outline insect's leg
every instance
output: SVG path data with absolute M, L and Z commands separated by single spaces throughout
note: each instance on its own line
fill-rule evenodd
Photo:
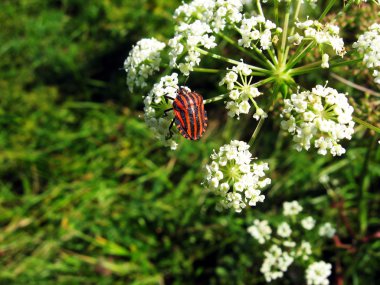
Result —
M 165 109 L 163 116 L 163 117 L 167 117 L 169 115 L 167 113 L 173 110 L 173 108 L 171 108 L 166 110 Z
M 169 132 L 166 136 L 165 138 L 166 140 L 170 139 L 173 135 L 173 133 L 171 129 L 172 129 L 175 119 L 174 118 L 171 122 L 170 126 L 169 127 Z

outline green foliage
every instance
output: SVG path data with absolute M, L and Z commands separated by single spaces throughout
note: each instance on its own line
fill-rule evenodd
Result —
M 346 282 L 356 284 L 372 284 L 380 264 L 379 221 L 380 150 L 377 143 L 378 137 L 359 127 L 346 155 L 339 159 L 291 150 L 288 139 L 283 136 L 275 125 L 264 124 L 265 135 L 258 138 L 255 154 L 267 159 L 271 166 L 273 183 L 263 204 L 240 214 L 214 211 L 216 199 L 202 189 L 203 166 L 211 152 L 231 137 L 246 138 L 245 130 L 254 120 L 229 121 L 225 115 L 211 109 L 209 113 L 210 126 L 205 139 L 199 142 L 183 142 L 175 153 L 167 151 L 153 138 L 136 109 L 141 109 L 141 96 L 127 94 L 124 70 L 119 70 L 132 44 L 142 37 L 161 37 L 170 35 L 171 13 L 180 1 L 115 1 L 99 0 L 86 2 L 75 0 L 49 1 L 1 1 L 0 65 L 0 284 L 169 284 L 260 284 L 264 282 L 259 272 L 262 250 L 247 233 L 246 229 L 255 218 L 269 218 L 279 213 L 283 201 L 299 200 L 311 214 L 336 225 L 343 243 L 352 246 L 353 250 L 335 247 L 332 242 L 325 248 L 318 248 L 325 260 L 342 267 Z M 305 282 L 295 267 L 288 277 L 289 284 Z M 199 76 L 192 82 L 206 92 L 210 80 Z M 322 175 L 329 175 L 331 183 L 323 184 L 319 182 Z M 213 131 L 216 125 L 223 126 L 223 133 Z M 346 87 L 356 97 L 362 96 Z

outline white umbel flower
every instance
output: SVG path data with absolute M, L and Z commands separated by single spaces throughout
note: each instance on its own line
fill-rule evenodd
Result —
M 270 239 L 272 231 L 270 226 L 269 225 L 268 221 L 265 220 L 261 221 L 257 219 L 255 219 L 253 223 L 247 230 L 251 235 L 251 236 L 259 242 L 259 244 L 264 244 L 265 242 L 266 241 Z
M 307 217 L 301 220 L 301 224 L 304 229 L 309 230 L 313 229 L 315 225 L 316 222 L 314 218 L 310 216 L 308 217 Z
M 171 108 L 172 102 L 164 97 L 167 96 L 174 99 L 177 95 L 178 85 L 178 74 L 176 73 L 170 74 L 172 75 L 162 77 L 159 82 L 155 84 L 153 88 L 145 98 L 144 101 L 144 115 L 145 121 L 148 126 L 152 131 L 158 140 L 162 141 L 164 145 L 168 146 L 173 150 L 177 148 L 178 134 L 173 135 L 173 137 L 167 140 L 166 138 L 169 132 L 169 127 L 172 120 L 173 116 L 172 112 L 165 117 L 163 115 L 163 110 Z
M 317 21 L 307 20 L 303 22 L 298 22 L 294 25 L 299 29 L 302 36 L 302 41 L 313 41 L 319 46 L 325 45 L 327 46 L 331 46 L 334 51 L 335 51 L 337 55 L 342 56 L 346 53 L 343 40 L 339 35 L 339 27 L 335 25 L 329 23 L 324 25 Z M 297 41 L 296 44 L 300 44 L 300 41 Z M 328 63 L 323 64 L 326 66 Z
M 281 237 L 285 238 L 290 237 L 290 236 L 292 232 L 292 231 L 288 223 L 284 222 L 283 222 L 278 226 L 277 231 L 277 235 L 279 235 Z
M 282 33 L 281 29 L 277 29 L 276 25 L 272 21 L 266 20 L 263 16 L 259 15 L 260 16 L 253 16 L 249 18 L 246 18 L 242 20 L 240 28 L 238 30 L 241 35 L 241 39 L 238 40 L 238 44 L 246 48 L 253 48 L 253 46 L 259 46 L 262 50 L 266 50 L 272 46 L 273 38 L 276 35 Z
M 315 262 L 313 263 L 307 268 L 306 273 L 306 280 L 308 285 L 328 285 L 329 283 L 328 277 L 331 275 L 332 265 L 323 261 L 318 261 L 320 262 Z
M 352 118 L 353 108 L 348 102 L 346 95 L 332 88 L 317 85 L 312 91 L 304 91 L 296 94 L 292 94 L 289 99 L 284 100 L 284 108 L 282 114 L 283 120 L 281 123 L 281 128 L 293 135 L 293 140 L 296 144 L 296 148 L 299 152 L 303 149 L 307 150 L 313 145 L 317 149 L 319 154 L 325 155 L 329 152 L 334 156 L 339 156 L 345 153 L 345 149 L 338 143 L 343 139 L 351 139 L 354 129 L 354 122 Z
M 222 200 L 220 206 L 223 208 L 232 208 L 237 212 L 239 212 L 248 205 L 253 207 L 259 202 L 263 202 L 265 197 L 261 192 L 261 189 L 270 184 L 271 180 L 265 177 L 265 173 L 269 168 L 267 163 L 260 162 L 252 163 L 252 156 L 249 150 L 249 145 L 242 141 L 233 140 L 228 144 L 221 146 L 218 152 L 214 152 L 211 156 L 212 162 L 206 166 L 205 181 L 204 183 L 207 189 L 221 196 Z
M 253 117 L 257 120 L 262 117 L 266 119 L 267 115 L 257 104 L 255 98 L 259 97 L 261 94 L 257 88 L 251 83 L 252 79 L 251 75 L 252 71 L 250 67 L 246 63 L 241 62 L 226 73 L 225 77 L 221 81 L 218 85 L 225 85 L 229 91 L 229 99 L 226 103 L 226 108 L 228 111 L 228 115 L 231 117 L 237 116 L 238 119 L 241 114 L 248 114 L 251 107 L 251 103 L 255 106 L 256 112 Z
M 284 251 L 277 245 L 272 245 L 269 250 L 265 251 L 264 254 L 265 258 L 261 267 L 260 272 L 264 274 L 266 282 L 270 282 L 276 279 L 283 277 L 284 273 L 293 262 L 294 258 Z
M 323 237 L 327 237 L 329 238 L 333 237 L 336 231 L 334 227 L 330 224 L 332 223 L 326 223 L 322 225 L 321 225 L 319 229 L 318 234 Z
M 129 54 L 124 63 L 124 68 L 127 73 L 127 85 L 132 93 L 135 86 L 142 88 L 147 86 L 146 80 L 150 76 L 157 70 L 158 72 L 161 61 L 160 52 L 165 48 L 165 44 L 153 38 L 148 39 L 143 39 L 138 42 L 132 49 Z
M 283 214 L 286 216 L 295 216 L 299 214 L 303 209 L 301 205 L 297 202 L 299 201 L 292 201 L 290 202 L 284 202 L 283 205 Z
M 359 36 L 358 41 L 353 44 L 353 47 L 357 49 L 361 53 L 364 55 L 363 60 L 364 64 L 369 68 L 373 70 L 373 74 L 375 82 L 380 85 L 380 24 L 374 23 L 376 24 L 371 25 L 368 30 L 364 34 Z

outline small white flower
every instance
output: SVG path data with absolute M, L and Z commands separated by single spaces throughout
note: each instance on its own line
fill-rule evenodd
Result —
M 240 212 L 246 205 L 254 206 L 259 202 L 264 202 L 265 196 L 261 193 L 261 189 L 270 184 L 270 179 L 265 177 L 265 173 L 269 168 L 267 163 L 258 162 L 252 164 L 252 156 L 249 150 L 249 145 L 244 142 L 235 140 L 219 148 L 218 152 L 214 152 L 210 157 L 213 161 L 206 166 L 205 179 L 205 183 L 206 188 L 222 197 L 220 208 L 233 208 L 236 212 Z
M 284 274 L 287 270 L 289 266 L 294 262 L 294 258 L 287 253 L 283 251 L 280 247 L 276 245 L 272 245 L 269 250 L 265 251 L 264 254 L 265 258 L 261 267 L 260 272 L 264 274 L 266 282 L 270 282 L 276 279 L 282 278 Z
M 297 22 L 296 27 L 301 30 L 300 33 L 303 32 L 303 36 L 299 36 L 301 41 L 294 41 L 294 44 L 298 44 L 302 41 L 312 40 L 319 46 L 326 45 L 331 46 L 334 51 L 335 51 L 337 55 L 343 56 L 345 53 L 344 43 L 342 38 L 339 35 L 339 27 L 331 24 L 323 25 L 317 21 L 307 20 L 304 22 Z M 328 64 L 325 56 L 324 62 L 322 66 L 323 68 L 327 68 Z
M 345 149 L 339 144 L 340 140 L 345 139 L 351 139 L 354 129 L 354 122 L 352 118 L 353 108 L 349 103 L 345 94 L 340 93 L 336 90 L 331 88 L 318 85 L 310 91 L 304 91 L 296 94 L 292 94 L 289 99 L 284 99 L 284 109 L 282 113 L 283 120 L 281 124 L 282 129 L 293 135 L 293 140 L 296 144 L 295 147 L 299 152 L 303 149 L 307 150 L 313 145 L 317 149 L 319 154 L 325 155 L 329 152 L 334 156 L 339 156 L 345 153 Z
M 301 245 L 295 250 L 294 255 L 294 256 L 298 258 L 302 258 L 304 260 L 308 260 L 310 255 L 312 254 L 312 248 L 310 243 L 306 241 L 302 240 Z
M 277 230 L 277 234 L 282 237 L 285 238 L 289 237 L 291 235 L 292 231 L 288 223 L 284 222 L 283 222 L 278 226 Z
M 307 217 L 301 220 L 301 224 L 306 230 L 310 230 L 314 228 L 316 222 L 314 218 L 310 216 L 308 217 Z
M 258 89 L 251 84 L 252 77 L 250 77 L 252 71 L 250 67 L 243 62 L 241 62 L 226 73 L 224 78 L 220 81 L 219 85 L 225 85 L 229 91 L 229 98 L 233 101 L 226 101 L 226 108 L 230 117 L 234 117 L 237 116 L 239 120 L 240 114 L 248 114 L 250 110 L 251 106 L 250 102 L 252 102 L 256 109 L 256 113 L 252 116 L 257 119 L 261 117 L 266 118 L 267 114 L 256 104 L 255 98 L 259 97 L 261 94 Z
M 165 97 L 166 96 L 170 97 L 174 99 L 177 95 L 178 83 L 178 74 L 174 73 L 170 75 L 162 77 L 159 82 L 154 85 L 152 89 L 144 99 L 144 117 L 145 121 L 148 126 L 152 131 L 158 140 L 164 143 L 164 145 L 169 146 L 172 150 L 176 149 L 178 145 L 176 142 L 179 138 L 178 134 L 174 134 L 172 138 L 166 139 L 169 132 L 169 127 L 173 117 L 172 111 L 167 117 L 163 117 L 163 111 L 168 108 L 172 105 L 172 101 L 169 102 Z
M 157 70 L 158 72 L 161 61 L 160 52 L 165 48 L 165 44 L 153 38 L 149 39 L 143 39 L 136 43 L 136 44 L 129 53 L 129 54 L 124 63 L 124 68 L 127 73 L 127 85 L 132 93 L 135 86 L 142 88 L 147 86 L 146 79 L 150 76 Z
M 303 209 L 301 205 L 297 202 L 299 201 L 292 201 L 290 202 L 284 202 L 283 205 L 283 214 L 286 216 L 295 216 L 299 214 Z
M 330 224 L 332 223 L 326 223 L 322 225 L 321 225 L 319 229 L 318 234 L 323 237 L 327 237 L 329 238 L 333 237 L 336 231 L 334 227 Z
M 268 223 L 269 222 L 265 220 L 261 221 L 257 219 L 254 221 L 252 226 L 248 227 L 247 231 L 250 233 L 253 238 L 257 240 L 260 244 L 264 244 L 265 242 L 266 241 L 270 239 L 272 231 Z
M 376 83 L 380 85 L 380 24 L 376 23 L 369 27 L 368 31 L 363 34 L 359 36 L 358 41 L 353 44 L 353 47 L 357 49 L 360 53 L 364 55 L 363 60 L 364 63 L 368 68 L 373 69 L 373 74 Z
M 330 276 L 332 272 L 332 265 L 323 261 L 318 261 L 320 262 L 315 262 L 310 265 L 307 269 L 306 272 L 306 276 L 307 284 L 310 285 L 328 285 L 329 283 L 328 277 Z
M 323 54 L 322 57 L 322 62 L 321 67 L 324 68 L 329 68 L 329 61 L 328 63 L 329 59 L 329 55 L 327 54 Z

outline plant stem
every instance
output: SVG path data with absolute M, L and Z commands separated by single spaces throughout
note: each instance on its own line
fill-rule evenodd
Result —
M 227 62 L 232 64 L 237 65 L 241 63 L 242 62 L 238 61 L 224 57 L 220 55 L 215 54 L 204 50 L 197 47 L 195 47 L 195 50 L 201 53 L 201 54 L 209 56 L 215 59 Z M 271 72 L 269 70 L 258 67 L 252 65 L 246 64 L 247 66 L 253 70 L 260 72 L 264 74 L 270 74 Z
M 332 77 L 341 82 L 353 88 L 363 92 L 367 94 L 380 97 L 380 93 L 374 91 L 361 85 L 356 84 L 334 73 L 331 73 L 331 77 Z
M 357 117 L 353 116 L 353 121 L 354 121 L 359 124 L 378 133 L 380 134 L 380 128 L 377 127 L 369 123 L 364 121 Z
M 295 27 L 295 23 L 298 18 L 299 13 L 301 5 L 301 0 L 297 0 L 296 9 L 292 19 L 293 19 L 292 21 L 293 25 L 289 33 L 289 35 L 288 37 L 293 35 L 294 33 Z M 290 45 L 287 45 L 286 48 L 284 55 L 284 63 L 286 63 L 287 59 L 289 53 Z
M 256 54 L 261 57 L 262 58 L 260 58 L 255 55 L 251 53 L 246 49 L 237 44 L 236 43 L 235 41 L 226 35 L 222 34 L 223 33 L 218 33 L 223 39 L 238 49 L 245 54 L 246 54 L 255 60 L 259 62 L 264 66 L 269 67 L 267 68 L 272 68 L 274 67 L 270 61 L 263 55 L 261 51 L 258 53 L 255 49 Z
M 221 71 L 222 70 L 216 69 L 204 68 L 194 67 L 193 70 L 195 72 L 211 73 L 217 73 Z
M 281 46 L 280 51 L 278 55 L 278 60 L 281 67 L 283 65 L 283 61 L 285 50 L 286 43 L 287 39 L 288 29 L 290 14 L 290 3 L 288 3 L 286 7 L 286 11 L 283 28 L 282 35 Z
M 224 99 L 228 97 L 229 95 L 229 93 L 225 93 L 227 94 L 222 94 L 209 99 L 204 100 L 204 104 L 207 104 L 219 101 Z
M 322 61 L 317 61 L 317 62 L 309 64 L 293 69 L 292 68 L 289 72 L 289 75 L 294 76 L 295 76 L 307 73 L 311 71 L 322 69 L 321 65 Z M 363 59 L 356 59 L 352 60 L 346 60 L 348 61 L 343 60 L 332 62 L 330 62 L 330 68 L 347 65 L 348 65 L 363 61 L 361 60 Z
M 325 9 L 319 18 L 319 21 L 321 21 L 327 14 L 333 6 L 335 4 L 336 0 L 330 0 Z
M 248 143 L 250 147 L 252 147 L 262 127 L 264 122 L 265 118 L 261 117 Z
M 263 16 L 264 16 L 264 15 L 261 5 L 260 0 L 256 0 L 257 7 L 260 15 Z
M 289 60 L 289 63 L 286 64 L 286 70 L 288 70 L 292 68 L 298 62 L 303 59 L 311 48 L 315 45 L 314 41 L 311 41 L 302 51 L 297 54 L 298 50 L 298 48 L 296 52 L 296 56 L 292 59 Z

